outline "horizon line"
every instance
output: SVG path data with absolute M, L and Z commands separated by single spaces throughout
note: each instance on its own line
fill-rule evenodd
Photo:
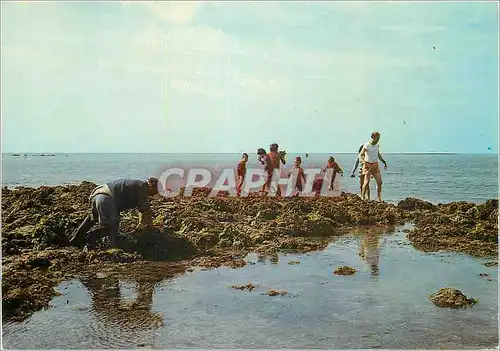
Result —
M 2 155 L 39 156 L 43 155 L 47 156 L 54 155 L 81 154 L 240 154 L 245 151 L 229 152 L 217 152 L 212 152 L 1 152 Z M 429 154 L 452 155 L 491 155 L 489 154 L 498 155 L 498 152 L 491 151 L 489 152 L 452 152 L 431 151 L 427 152 L 383 152 L 383 154 Z M 304 152 L 290 151 L 286 154 L 307 154 L 311 155 L 318 154 L 356 154 L 356 152 Z

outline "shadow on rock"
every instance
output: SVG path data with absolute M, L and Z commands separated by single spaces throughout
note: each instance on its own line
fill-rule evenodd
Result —
M 142 232 L 131 232 L 119 235 L 119 247 L 126 251 L 139 253 L 144 258 L 148 260 L 163 260 L 174 261 L 192 258 L 197 252 L 197 250 L 195 246 L 185 238 L 153 228 Z

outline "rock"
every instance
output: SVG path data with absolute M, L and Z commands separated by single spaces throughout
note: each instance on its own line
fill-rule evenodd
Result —
M 284 290 L 280 290 L 270 289 L 267 291 L 267 295 L 272 296 L 282 296 L 287 294 L 288 292 Z
M 407 197 L 407 198 L 399 202 L 397 206 L 400 209 L 408 211 L 423 210 L 435 211 L 436 210 L 436 206 L 429 202 L 422 200 L 410 197 Z
M 291 261 L 287 263 L 290 265 L 296 265 L 300 264 L 300 261 Z
M 236 249 L 242 249 L 247 247 L 251 245 L 251 239 L 248 233 L 242 230 L 234 225 L 226 225 L 222 232 L 218 235 L 219 241 L 218 246 L 227 247 L 231 246 Z
M 40 267 L 44 268 L 48 267 L 52 264 L 50 260 L 47 258 L 39 257 L 31 260 L 27 263 L 32 267 Z
M 2 274 L 2 320 L 9 320 L 20 321 L 28 317 L 35 311 L 47 307 L 51 299 L 56 296 L 61 294 L 53 289 L 61 280 L 61 277 L 50 278 L 38 270 L 26 270 L 22 269 L 22 263 L 18 262 L 6 269 L 4 268 Z
M 244 266 L 246 254 L 253 251 L 273 257 L 275 263 L 279 253 L 297 253 L 322 249 L 337 237 L 361 224 L 384 227 L 402 223 L 409 219 L 415 220 L 415 228 L 407 235 L 415 246 L 424 250 L 448 249 L 484 256 L 497 255 L 497 239 L 498 200 L 491 200 L 481 205 L 460 202 L 436 206 L 434 211 L 420 209 L 431 207 L 423 201 L 413 200 L 397 206 L 392 204 L 363 201 L 356 195 L 343 193 L 340 197 L 298 197 L 294 198 L 251 196 L 245 198 L 225 197 L 208 197 L 211 188 L 194 189 L 192 197 L 175 196 L 167 199 L 159 195 L 153 196 L 150 201 L 156 228 L 139 233 L 134 230 L 138 217 L 137 211 L 123 211 L 120 227 L 119 250 L 109 249 L 109 240 L 102 240 L 96 249 L 86 252 L 70 247 L 67 238 L 89 213 L 88 197 L 96 185 L 88 181 L 77 185 L 31 188 L 2 189 L 2 229 L 3 293 L 6 319 L 23 318 L 47 304 L 55 293 L 53 287 L 82 268 L 94 265 L 99 273 L 103 264 L 110 262 L 117 266 L 148 260 L 177 261 L 212 268 L 224 265 L 235 268 Z
M 430 251 L 447 250 L 463 252 L 474 256 L 483 257 L 490 257 L 497 256 L 498 250 L 498 221 L 496 216 L 490 215 L 499 212 L 495 207 L 496 201 L 490 200 L 482 205 L 477 205 L 464 202 L 458 202 L 437 206 L 437 210 L 431 213 L 421 213 L 415 216 L 415 228 L 408 234 L 408 238 L 415 247 L 423 251 Z
M 488 280 L 488 281 L 492 281 L 491 276 L 490 274 L 486 273 L 480 273 L 479 276 L 484 278 Z
M 355 269 L 348 266 L 340 266 L 335 269 L 334 272 L 335 275 L 353 275 L 357 272 L 356 271 Z
M 257 287 L 257 285 L 255 285 L 250 282 L 248 284 L 244 285 L 232 285 L 231 287 L 232 289 L 241 290 L 246 290 L 251 291 Z
M 461 291 L 451 288 L 441 288 L 439 291 L 429 296 L 430 301 L 434 303 L 436 306 L 440 307 L 457 308 L 471 306 L 477 303 L 476 299 L 466 297 Z
M 277 215 L 277 213 L 274 209 L 270 208 L 266 208 L 259 211 L 257 213 L 252 223 L 252 225 L 256 225 L 260 222 L 275 219 Z

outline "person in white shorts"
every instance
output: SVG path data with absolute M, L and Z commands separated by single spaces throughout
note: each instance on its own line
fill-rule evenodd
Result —
M 378 201 L 382 202 L 381 194 L 382 190 L 382 180 L 381 173 L 379 167 L 378 160 L 382 161 L 384 165 L 384 169 L 387 170 L 387 162 L 383 158 L 380 152 L 380 148 L 378 143 L 380 139 L 380 133 L 374 131 L 371 135 L 371 140 L 364 144 L 363 148 L 359 154 L 359 158 L 362 163 L 363 170 L 364 180 L 362 191 L 362 199 L 367 199 L 367 190 L 369 187 L 369 182 L 372 175 L 375 179 L 377 184 L 377 191 Z

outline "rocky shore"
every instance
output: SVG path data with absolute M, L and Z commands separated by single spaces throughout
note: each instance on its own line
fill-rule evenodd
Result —
M 139 216 L 133 211 L 123 213 L 119 228 L 123 234 L 119 249 L 108 249 L 104 242 L 100 249 L 87 252 L 68 246 L 68 236 L 89 212 L 88 196 L 96 184 L 84 182 L 79 185 L 31 188 L 2 189 L 2 264 L 3 320 L 22 320 L 35 311 L 46 307 L 53 296 L 58 293 L 53 289 L 57 284 L 84 271 L 108 266 L 140 264 L 145 261 L 161 261 L 166 275 L 179 273 L 192 266 L 215 267 L 221 266 L 240 267 L 246 264 L 243 259 L 247 253 L 254 252 L 273 257 L 279 252 L 303 252 L 322 249 L 331 241 L 360 226 L 392 227 L 412 221 L 415 226 L 407 235 L 416 248 L 425 251 L 452 250 L 480 257 L 496 259 L 498 246 L 498 200 L 490 200 L 480 205 L 463 202 L 435 205 L 418 199 L 408 198 L 396 205 L 362 201 L 357 195 L 347 194 L 333 198 L 269 198 L 254 196 L 246 198 L 208 197 L 209 189 L 196 189 L 193 197 L 177 197 L 166 199 L 158 195 L 151 200 L 155 218 L 153 230 L 141 233 L 132 232 Z

